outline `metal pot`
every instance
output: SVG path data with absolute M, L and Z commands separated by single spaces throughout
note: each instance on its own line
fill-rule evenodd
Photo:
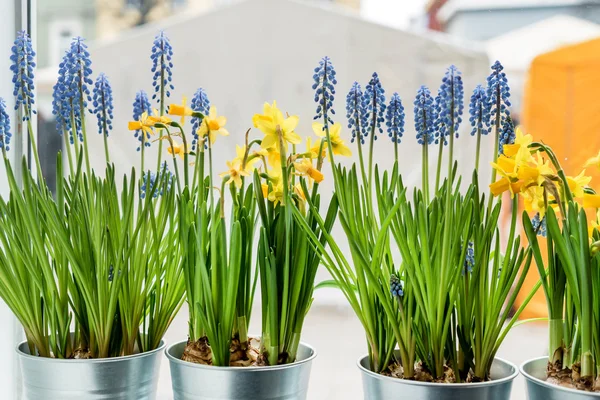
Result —
M 493 380 L 487 382 L 450 384 L 421 382 L 406 380 L 383 376 L 370 370 L 369 357 L 365 356 L 358 360 L 358 366 L 362 373 L 364 400 L 399 400 L 403 399 L 412 400 L 509 400 L 513 381 L 518 374 L 517 367 L 511 363 L 501 359 L 495 358 L 490 372 Z
M 171 376 L 174 395 L 174 400 L 305 400 L 307 396 L 311 365 L 313 360 L 316 356 L 316 351 L 306 344 L 300 343 L 296 362 L 291 364 L 262 367 L 219 367 L 196 364 L 180 360 L 187 342 L 183 341 L 172 345 L 165 352 L 170 363 Z
M 150 400 L 156 399 L 156 393 L 161 357 L 165 345 L 162 340 L 159 348 L 148 352 L 128 356 L 102 359 L 64 359 L 44 358 L 30 355 L 29 349 L 26 342 L 20 343 L 16 349 L 20 364 L 23 384 L 23 399 L 30 400 Z
M 600 393 L 594 393 L 582 391 L 574 389 L 566 388 L 546 382 L 546 371 L 548 360 L 547 356 L 526 361 L 520 367 L 521 374 L 525 377 L 527 384 L 528 400 L 581 400 L 600 399 Z

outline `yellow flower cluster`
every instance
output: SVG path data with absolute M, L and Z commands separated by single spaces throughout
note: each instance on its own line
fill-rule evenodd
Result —
M 525 209 L 530 213 L 539 213 L 540 220 L 544 216 L 548 207 L 553 207 L 556 212 L 561 212 L 558 203 L 565 200 L 565 189 L 554 168 L 550 161 L 544 158 L 540 152 L 531 150 L 532 136 L 524 133 L 518 128 L 516 132 L 515 144 L 503 145 L 503 154 L 498 157 L 497 161 L 492 163 L 492 167 L 496 170 L 500 177 L 497 181 L 490 185 L 490 191 L 495 197 L 506 191 L 510 192 L 511 196 L 520 195 L 524 201 Z M 589 184 L 592 177 L 585 175 L 585 169 L 576 176 L 566 176 L 567 185 L 576 202 L 585 208 L 591 208 L 600 209 L 600 195 L 590 193 Z M 587 161 L 586 167 L 593 166 L 600 167 L 600 152 L 597 156 Z M 591 223 L 597 227 L 597 220 Z

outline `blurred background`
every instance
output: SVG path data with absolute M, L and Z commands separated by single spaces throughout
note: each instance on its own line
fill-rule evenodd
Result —
M 581 0 L 0 0 L 2 13 L 0 31 L 0 94 L 11 104 L 12 87 L 8 56 L 17 30 L 25 29 L 31 33 L 37 54 L 37 136 L 45 177 L 51 185 L 55 182 L 56 152 L 63 148 L 63 138 L 57 133 L 52 112 L 52 88 L 56 81 L 58 65 L 73 36 L 83 36 L 90 47 L 94 77 L 101 72 L 107 73 L 114 91 L 115 119 L 109 142 L 111 157 L 122 174 L 139 165 L 136 138 L 126 129 L 137 90 L 153 93 L 150 51 L 155 34 L 164 29 L 174 48 L 173 90 L 170 99 L 176 103 L 202 86 L 221 115 L 227 116 L 231 137 L 218 143 L 217 172 L 225 169 L 224 161 L 235 156 L 233 143 L 241 143 L 254 113 L 261 111 L 263 102 L 276 100 L 283 110 L 300 116 L 300 134 L 310 135 L 313 114 L 312 71 L 322 56 L 330 56 L 339 77 L 335 104 L 338 120 L 345 126 L 345 95 L 354 81 L 366 84 L 374 71 L 378 72 L 388 97 L 398 91 L 407 110 L 406 132 L 400 147 L 401 166 L 407 185 L 419 186 L 421 160 L 414 136 L 412 104 L 417 88 L 423 83 L 436 93 L 446 67 L 454 63 L 464 74 L 466 103 L 475 85 L 484 83 L 495 59 L 503 63 L 511 88 L 512 118 L 535 138 L 551 144 L 558 153 L 568 174 L 577 175 L 582 162 L 596 153 L 600 145 L 600 102 L 594 101 L 600 88 L 600 0 Z M 320 353 L 313 366 L 309 399 L 361 399 L 361 381 L 355 362 L 366 350 L 362 329 L 342 295 L 329 288 L 315 292 L 315 302 L 305 324 L 303 340 L 313 345 Z M 21 338 L 21 329 L 6 307 L 0 303 L 0 385 L 3 399 L 18 399 L 18 369 L 11 349 Z M 501 348 L 499 356 L 518 364 L 527 359 L 547 353 L 545 322 L 515 327 Z M 465 114 L 456 151 L 462 173 L 469 177 L 473 168 L 475 142 Z M 167 343 L 184 339 L 187 331 L 187 308 L 183 308 L 167 335 Z M 381 135 L 376 152 L 379 165 L 390 168 L 394 159 L 385 135 Z M 95 170 L 103 170 L 102 137 L 89 133 Z M 158 399 L 172 399 L 167 360 L 163 361 Z M 546 306 L 541 291 L 524 314 L 526 318 L 545 316 Z M 13 161 L 28 153 L 27 139 L 17 134 L 13 139 Z M 493 146 L 490 136 L 484 145 L 482 176 L 489 176 L 489 162 Z M 513 399 L 525 399 L 523 382 L 518 377 L 513 390 Z M 8 195 L 4 171 L 0 171 L 0 195 Z M 331 179 L 322 186 L 324 197 L 331 196 Z M 255 318 L 250 332 L 260 333 L 259 320 Z M 528 279 L 530 287 L 537 279 L 537 270 Z M 96 127 L 95 121 L 89 115 L 88 130 Z M 147 156 L 156 158 L 155 143 Z M 342 230 L 336 230 L 341 242 L 345 243 Z M 323 270 L 317 279 L 328 279 Z

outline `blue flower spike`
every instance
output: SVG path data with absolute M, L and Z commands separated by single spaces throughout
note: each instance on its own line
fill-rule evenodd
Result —
M 199 112 L 206 116 L 209 112 L 210 108 L 210 101 L 207 95 L 205 90 L 202 88 L 197 89 L 191 102 L 191 106 L 192 110 Z M 193 137 L 192 144 L 192 150 L 195 150 L 199 139 L 197 132 L 202 123 L 203 118 L 199 117 L 192 117 L 191 121 L 192 123 L 192 133 Z
M 10 150 L 10 141 L 12 136 L 11 131 L 10 123 L 10 119 L 9 115 L 6 110 L 6 104 L 3 98 L 0 98 L 0 148 L 2 151 L 4 153 Z
M 391 275 L 390 280 L 390 290 L 393 297 L 398 298 L 402 297 L 404 293 L 403 290 L 402 282 L 400 281 L 396 275 Z
M 458 130 L 459 126 L 462 121 L 462 116 L 464 109 L 464 91 L 461 73 L 456 66 L 451 65 L 446 71 L 436 99 L 437 115 L 438 119 L 436 137 L 436 142 L 443 140 L 447 145 L 447 138 L 452 132 L 457 139 L 459 137 Z
M 112 89 L 109 81 L 105 74 L 101 73 L 98 77 L 94 85 L 92 99 L 92 104 L 93 108 L 91 112 L 96 115 L 98 128 L 98 132 L 107 136 L 112 129 L 113 113 L 114 109 L 113 104 L 113 98 Z
M 153 80 L 152 84 L 154 88 L 154 92 L 152 99 L 156 99 L 160 103 L 163 92 L 166 97 L 170 97 L 171 91 L 175 89 L 172 83 L 172 72 L 173 64 L 172 60 L 173 54 L 173 49 L 168 38 L 162 30 L 155 38 L 152 48 L 151 53 Z
M 483 135 L 487 135 L 489 132 L 489 127 L 487 127 L 486 122 L 487 118 L 485 112 L 487 105 L 487 94 L 485 89 L 482 85 L 477 85 L 471 97 L 469 107 L 469 119 L 472 129 L 471 135 L 475 136 L 478 131 Z
M 490 129 L 495 128 L 500 140 L 505 130 L 505 125 L 510 119 L 510 90 L 504 69 L 500 62 L 497 61 L 491 66 L 492 72 L 487 79 L 487 86 L 486 90 L 487 100 L 485 110 L 485 123 Z M 498 154 L 502 154 L 500 150 Z
M 391 98 L 386 113 L 386 123 L 388 135 L 393 143 L 400 143 L 404 132 L 405 119 L 405 115 L 404 108 L 402 104 L 401 99 L 398 93 L 394 93 Z
M 377 133 L 383 133 L 382 124 L 385 120 L 386 100 L 385 93 L 378 75 L 375 71 L 365 89 L 363 97 L 363 101 L 367 122 L 363 127 L 363 136 L 366 137 L 372 132 L 374 137 L 372 139 L 377 140 Z
M 469 241 L 468 243 L 466 255 L 464 263 L 464 267 L 462 273 L 464 275 L 467 273 L 472 273 L 475 262 L 475 260 L 474 245 L 472 241 Z
M 547 235 L 546 217 L 540 218 L 540 214 L 536 213 L 534 217 L 531 222 L 532 222 L 533 229 L 539 236 L 546 237 Z
M 314 119 L 315 120 L 322 118 L 324 119 L 324 129 L 330 124 L 334 123 L 330 115 L 335 115 L 335 112 L 333 108 L 333 103 L 335 96 L 335 85 L 337 84 L 336 73 L 329 57 L 325 56 L 319 61 L 319 66 L 314 69 L 313 82 L 312 89 L 315 90 L 314 100 L 317 104 Z
M 135 99 L 133 105 L 133 113 L 132 117 L 134 121 L 138 121 L 143 113 L 145 112 L 149 115 L 152 115 L 152 110 L 150 101 L 147 94 L 144 90 L 141 90 L 136 93 Z M 141 130 L 136 130 L 134 136 L 140 141 L 140 146 L 138 146 L 137 151 L 141 151 L 142 140 L 145 147 L 150 147 L 151 143 L 150 141 L 151 137 L 149 133 L 145 133 Z
M 346 98 L 346 115 L 348 122 L 348 127 L 351 131 L 352 135 L 351 142 L 357 140 L 360 145 L 364 144 L 363 127 L 367 125 L 367 114 L 365 110 L 364 97 L 360 84 L 358 82 L 354 82 Z
M 417 133 L 416 138 L 419 144 L 424 145 L 429 145 L 433 143 L 435 138 L 436 115 L 434 102 L 429 89 L 425 86 L 421 86 L 418 90 L 414 103 L 415 125 L 415 129 Z
M 12 47 L 10 56 L 11 64 L 10 69 L 13 74 L 12 82 L 14 85 L 13 94 L 15 97 L 15 110 L 17 110 L 22 106 L 24 107 L 23 120 L 28 120 L 32 113 L 37 113 L 33 108 L 35 103 L 34 94 L 35 85 L 34 84 L 35 53 L 33 49 L 31 38 L 26 31 L 19 31 Z

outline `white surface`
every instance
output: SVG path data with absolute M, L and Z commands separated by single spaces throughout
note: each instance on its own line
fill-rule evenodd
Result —
M 451 18 L 455 13 L 463 11 L 482 10 L 504 9 L 511 8 L 553 7 L 574 5 L 586 3 L 586 0 L 448 0 L 446 4 L 442 6 L 438 14 L 440 21 L 445 22 Z

